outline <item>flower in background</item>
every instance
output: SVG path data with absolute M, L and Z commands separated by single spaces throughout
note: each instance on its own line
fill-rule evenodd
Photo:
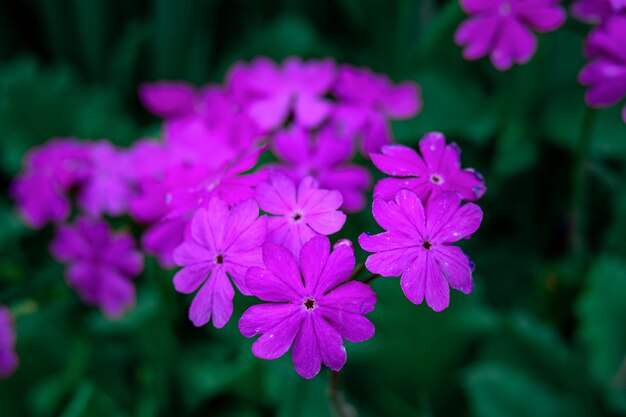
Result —
M 416 193 L 424 203 L 431 194 L 446 191 L 455 191 L 466 201 L 475 201 L 482 197 L 486 190 L 482 176 L 471 169 L 461 169 L 460 160 L 460 148 L 455 144 L 446 145 L 444 134 L 437 132 L 426 133 L 419 144 L 421 156 L 414 150 L 402 145 L 389 145 L 382 148 L 381 153 L 375 153 L 371 154 L 372 161 L 376 167 L 386 174 L 400 178 L 384 178 L 377 183 L 374 189 L 374 199 L 393 200 L 400 189 L 409 189 Z
M 79 218 L 73 225 L 60 226 L 51 245 L 51 252 L 58 261 L 67 264 L 66 277 L 69 285 L 75 289 L 86 304 L 99 306 L 108 317 L 120 317 L 124 311 L 134 305 L 135 299 L 135 291 L 132 280 L 143 271 L 143 255 L 135 249 L 135 243 L 132 237 L 126 233 L 113 233 L 106 221 L 83 218 Z
M 239 329 L 246 338 L 261 335 L 252 346 L 253 354 L 262 359 L 275 359 L 286 353 L 293 344 L 292 356 L 296 371 L 305 378 L 313 378 L 320 370 L 322 362 L 332 370 L 339 371 L 346 362 L 346 351 L 343 345 L 342 338 L 352 342 L 362 342 L 374 336 L 374 326 L 364 315 L 372 311 L 376 301 L 376 296 L 369 286 L 360 282 L 349 280 L 355 265 L 354 252 L 349 244 L 336 245 L 331 253 L 328 237 L 316 236 L 304 245 L 300 253 L 300 268 L 292 252 L 283 247 L 269 244 L 263 247 L 263 257 L 264 267 L 251 267 L 246 276 L 246 284 L 253 295 L 268 303 L 252 306 L 244 313 L 239 322 Z
M 376 235 L 360 234 L 359 243 L 364 250 L 375 253 L 367 258 L 366 266 L 369 271 L 387 277 L 401 276 L 401 288 L 409 300 L 415 304 L 421 304 L 425 298 L 427 303 L 434 311 L 442 311 L 449 306 L 449 286 L 466 294 L 470 293 L 473 287 L 472 278 L 473 264 L 461 249 L 451 244 L 461 239 L 470 237 L 479 227 L 482 220 L 482 211 L 477 205 L 470 203 L 461 206 L 461 200 L 458 194 L 453 192 L 439 193 L 432 196 L 425 206 L 415 193 L 402 189 L 392 201 L 375 200 L 372 209 L 375 221 L 387 231 Z
M 18 357 L 15 351 L 16 340 L 14 324 L 14 320 L 8 308 L 0 304 L 0 379 L 5 379 L 12 375 L 17 368 L 19 363 Z
M 222 328 L 232 316 L 234 291 L 229 280 L 229 276 L 243 295 L 250 295 L 243 278 L 249 267 L 262 265 L 261 256 L 261 246 L 265 241 L 267 226 L 266 216 L 259 217 L 258 205 L 252 200 L 247 200 L 234 205 L 230 211 L 226 203 L 217 198 L 213 198 L 206 208 L 199 209 L 192 218 L 188 235 L 183 242 L 174 252 L 174 261 L 184 267 L 174 276 L 174 285 L 177 291 L 188 294 L 200 289 L 194 298 L 189 311 L 189 317 L 195 326 L 203 326 L 211 320 L 216 328 Z
M 554 31 L 563 24 L 566 18 L 565 12 L 559 5 L 560 0 L 459 0 L 462 8 L 470 17 L 461 24 L 455 34 L 455 42 L 459 45 L 464 47 L 463 54 L 466 60 L 475 60 L 490 54 L 492 64 L 499 70 L 506 70 L 511 68 L 514 63 L 523 64 L 527 63 L 535 52 L 536 48 L 536 38 L 532 31 L 543 32 Z
M 584 98 L 590 107 L 606 107 L 616 104 L 626 96 L 626 47 L 626 16 L 616 15 L 608 20 L 604 25 L 594 29 L 587 38 L 585 49 L 585 53 L 591 60 L 582 70 L 579 74 L 579 82 L 588 87 Z M 623 108 L 622 117 L 626 124 L 626 107 Z
M 325 94 L 329 91 L 336 76 L 335 62 L 331 59 L 302 61 L 299 57 L 288 57 L 280 67 L 270 60 L 262 57 L 256 59 L 246 67 L 238 66 L 238 76 L 231 78 L 231 82 L 242 82 L 245 87 L 253 98 L 248 105 L 249 114 L 261 128 L 267 131 L 277 128 L 292 114 L 296 123 L 308 128 L 316 127 L 329 116 L 332 108 L 331 102 L 324 98 Z
M 344 225 L 346 218 L 345 214 L 339 210 L 342 204 L 342 196 L 338 191 L 319 189 L 318 183 L 311 177 L 306 177 L 301 181 L 296 190 L 296 185 L 288 176 L 275 172 L 270 175 L 269 180 L 258 185 L 256 191 L 256 199 L 261 209 L 267 213 L 271 214 L 268 219 L 268 242 L 284 246 L 289 249 L 297 258 L 303 245 L 317 234 L 328 235 L 338 232 Z
M 572 14 L 579 20 L 586 23 L 597 24 L 605 22 L 606 20 L 617 12 L 626 9 L 626 0 L 577 0 L 572 4 L 571 9 Z
M 139 89 L 139 96 L 145 108 L 156 115 L 166 119 L 186 116 L 202 108 L 203 100 L 202 92 L 197 91 L 192 85 L 179 81 L 161 81 L 163 82 L 149 83 L 142 84 Z
M 39 228 L 51 222 L 59 222 L 65 220 L 70 212 L 70 202 L 67 195 L 70 189 L 85 180 L 88 174 L 90 159 L 88 144 L 72 138 L 63 138 L 59 139 L 53 139 L 29 152 L 24 159 L 24 169 L 11 185 L 10 192 L 16 202 L 20 213 L 28 225 L 34 228 Z
M 381 74 L 377 74 L 366 68 L 357 68 L 347 65 L 342 65 L 339 70 L 337 79 L 333 86 L 333 92 L 338 98 L 337 108 L 334 113 L 334 121 L 349 134 L 358 134 L 363 138 L 361 147 L 365 156 L 372 152 L 378 152 L 381 146 L 393 142 L 388 124 L 388 119 L 405 119 L 413 117 L 421 110 L 422 105 L 419 86 L 412 82 L 403 82 L 395 86 L 387 76 Z
M 365 191 L 370 188 L 372 180 L 369 170 L 363 166 L 349 163 L 354 153 L 354 144 L 351 137 L 339 135 L 336 129 L 331 126 L 324 127 L 317 133 L 313 134 L 300 127 L 293 128 L 277 132 L 272 143 L 272 150 L 282 163 L 278 165 L 273 165 L 273 169 L 281 171 L 297 182 L 310 175 L 318 181 L 321 188 L 339 191 L 343 197 L 342 209 L 348 212 L 357 212 L 363 209 L 366 203 Z

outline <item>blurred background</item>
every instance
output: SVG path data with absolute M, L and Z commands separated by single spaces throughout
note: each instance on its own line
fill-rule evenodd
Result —
M 415 146 L 424 132 L 437 129 L 463 147 L 463 165 L 482 171 L 489 191 L 480 202 L 485 214 L 482 229 L 462 247 L 476 262 L 474 294 L 467 296 L 454 292 L 449 309 L 435 314 L 426 305 L 414 306 L 402 294 L 397 279 L 378 279 L 372 284 L 379 297 L 375 311 L 369 316 L 376 326 L 376 337 L 365 343 L 347 345 L 348 361 L 340 376 L 341 392 L 361 416 L 478 416 L 483 417 L 626 416 L 626 130 L 618 107 L 599 111 L 587 110 L 576 76 L 583 65 L 582 42 L 589 28 L 570 19 L 559 31 L 539 36 L 539 50 L 530 63 L 500 74 L 486 60 L 466 62 L 452 36 L 464 16 L 456 0 L 327 0 L 215 1 L 1 0 L 0 13 L 0 304 L 9 304 L 16 316 L 20 367 L 12 378 L 0 382 L 0 416 L 276 416 L 322 417 L 331 415 L 328 370 L 309 382 L 296 375 L 288 355 L 271 363 L 254 358 L 250 352 L 251 341 L 240 336 L 234 318 L 221 332 L 208 325 L 196 330 L 186 318 L 190 298 L 174 293 L 170 271 L 161 270 L 151 258 L 138 282 L 138 306 L 121 320 L 109 321 L 96 309 L 85 307 L 63 280 L 63 267 L 53 261 L 47 249 L 53 230 L 34 231 L 21 224 L 6 192 L 26 150 L 52 137 L 109 138 L 118 145 L 128 145 L 140 137 L 159 135 L 159 121 L 142 109 L 136 91 L 141 81 L 184 80 L 198 85 L 222 82 L 226 69 L 236 61 L 264 55 L 281 61 L 285 56 L 329 57 L 389 74 L 397 82 L 408 78 L 421 84 L 425 109 L 414 119 L 393 124 L 396 141 Z M 353 218 L 341 235 L 353 239 L 363 230 L 377 231 L 368 211 Z M 238 295 L 235 318 L 252 302 Z

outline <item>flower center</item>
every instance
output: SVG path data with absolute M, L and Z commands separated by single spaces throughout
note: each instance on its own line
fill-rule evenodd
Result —
M 298 212 L 296 212 L 292 214 L 292 219 L 297 222 L 298 221 L 302 219 L 302 213 Z
M 443 177 L 439 174 L 434 173 L 430 175 L 430 180 L 433 184 L 440 185 L 444 183 L 444 181 Z
M 218 266 L 219 265 L 223 264 L 224 260 L 224 258 L 222 254 L 217 254 L 215 258 L 215 262 Z
M 429 241 L 425 241 L 423 242 L 423 246 L 426 250 L 430 250 L 432 246 L 432 242 L 431 244 Z
M 303 303 L 305 309 L 309 311 L 315 309 L 316 304 L 314 299 L 310 298 L 306 298 Z

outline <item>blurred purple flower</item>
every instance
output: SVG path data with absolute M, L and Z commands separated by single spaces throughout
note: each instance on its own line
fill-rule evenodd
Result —
M 178 265 L 185 266 L 174 276 L 174 285 L 177 291 L 188 294 L 200 289 L 193 300 L 189 312 L 189 317 L 195 326 L 203 326 L 211 320 L 216 328 L 222 328 L 232 316 L 234 291 L 228 277 L 231 278 L 241 293 L 245 295 L 250 294 L 243 280 L 249 267 L 262 265 L 261 256 L 261 246 L 265 241 L 267 226 L 266 216 L 259 217 L 259 209 L 254 200 L 248 200 L 235 204 L 230 211 L 228 205 L 217 198 L 213 198 L 206 208 L 199 209 L 192 218 L 189 235 L 174 252 L 174 259 Z
M 85 180 L 89 171 L 90 157 L 88 145 L 78 140 L 71 138 L 65 139 L 53 139 L 44 144 L 29 151 L 24 160 L 23 170 L 14 181 L 10 189 L 10 193 L 17 203 L 18 209 L 25 222 L 31 227 L 40 228 L 50 222 L 57 222 L 65 220 L 70 212 L 70 203 L 67 194 L 70 189 Z
M 16 340 L 14 324 L 14 320 L 8 308 L 0 304 L 0 379 L 5 379 L 11 376 L 17 368 L 19 364 L 19 360 L 15 350 Z
M 607 107 L 615 104 L 626 96 L 626 38 L 626 16 L 616 15 L 608 20 L 604 25 L 594 29 L 587 38 L 585 49 L 585 53 L 591 60 L 582 70 L 579 74 L 579 82 L 588 87 L 584 98 L 590 107 Z M 622 118 L 626 124 L 626 105 L 622 112 Z
M 603 23 L 617 12 L 626 9 L 626 0 L 576 0 L 571 7 L 571 12 L 577 19 L 586 23 L 597 24 Z
M 362 138 L 362 148 L 364 155 L 374 152 L 378 152 L 382 146 L 392 142 L 388 119 L 405 119 L 413 117 L 421 110 L 422 105 L 419 86 L 415 83 L 406 81 L 395 86 L 386 75 L 377 74 L 366 68 L 357 68 L 347 65 L 342 65 L 339 70 L 337 79 L 333 87 L 333 91 L 339 100 L 334 115 L 334 120 L 344 131 L 350 135 L 358 133 Z
M 246 284 L 253 295 L 268 303 L 252 306 L 244 313 L 239 322 L 239 329 L 245 337 L 261 335 L 252 346 L 253 354 L 262 359 L 275 359 L 286 353 L 293 343 L 292 356 L 296 371 L 304 378 L 313 378 L 320 370 L 322 362 L 332 370 L 339 371 L 346 362 L 346 351 L 343 345 L 342 338 L 352 342 L 362 342 L 374 336 L 374 326 L 364 315 L 372 311 L 376 301 L 376 296 L 369 286 L 360 282 L 349 280 L 355 265 L 353 249 L 348 245 L 339 245 L 331 252 L 328 237 L 316 236 L 304 245 L 300 254 L 300 269 L 293 254 L 284 247 L 269 244 L 263 247 L 264 268 L 251 267 L 246 276 Z
M 66 277 L 69 285 L 75 289 L 86 304 L 99 306 L 106 315 L 113 318 L 121 316 L 128 308 L 134 305 L 135 299 L 135 291 L 132 279 L 139 275 L 143 269 L 143 255 L 135 249 L 135 243 L 132 237 L 126 233 L 113 233 L 107 223 L 103 220 L 80 218 L 72 225 L 60 226 L 51 245 L 51 252 L 57 260 L 68 265 L 66 272 Z
M 301 181 L 296 190 L 296 184 L 288 177 L 278 172 L 270 174 L 269 180 L 258 185 L 256 191 L 256 200 L 262 210 L 272 215 L 268 219 L 268 242 L 284 246 L 290 250 L 297 258 L 303 245 L 313 237 L 319 234 L 328 235 L 338 232 L 344 225 L 347 216 L 338 209 L 342 204 L 342 195 L 337 191 L 331 191 L 318 188 L 318 183 L 311 177 L 306 177 Z
M 318 134 L 308 133 L 305 129 L 298 127 L 278 132 L 273 139 L 273 152 L 282 163 L 272 167 L 290 176 L 294 181 L 298 182 L 307 176 L 312 176 L 318 181 L 321 188 L 339 191 L 343 197 L 342 209 L 349 212 L 357 212 L 363 209 L 366 203 L 365 191 L 370 188 L 372 180 L 371 175 L 368 169 L 360 165 L 350 163 L 354 153 L 354 144 L 351 138 L 346 136 L 340 136 L 332 126 L 324 127 Z
M 451 244 L 463 238 L 467 238 L 478 229 L 482 220 L 482 211 L 477 205 L 470 203 L 460 206 L 461 200 L 458 194 L 450 192 L 433 195 L 425 206 L 415 193 L 407 190 L 401 190 L 393 201 L 374 200 L 372 209 L 375 221 L 387 231 L 376 235 L 360 234 L 359 243 L 364 250 L 375 253 L 367 258 L 366 266 L 369 271 L 385 277 L 401 276 L 401 288 L 409 300 L 416 304 L 421 304 L 424 299 L 434 311 L 441 311 L 449 306 L 449 286 L 466 294 L 470 293 L 473 287 L 472 278 L 473 264 L 461 249 Z
M 297 124 L 310 128 L 317 126 L 330 115 L 332 104 L 323 97 L 329 91 L 336 76 L 336 70 L 334 61 L 330 59 L 302 61 L 299 57 L 289 57 L 279 66 L 267 58 L 259 57 L 254 60 L 246 67 L 238 65 L 237 77 L 232 77 L 231 82 L 241 82 L 249 92 L 250 96 L 255 98 L 249 103 L 249 114 L 263 130 L 270 131 L 280 126 L 292 113 Z
M 462 8 L 470 17 L 460 25 L 455 35 L 455 42 L 464 48 L 463 54 L 465 59 L 472 60 L 478 59 L 489 54 L 493 65 L 499 70 L 506 70 L 511 68 L 514 63 L 523 64 L 527 63 L 535 52 L 536 48 L 536 38 L 532 31 L 543 32 L 554 31 L 563 24 L 566 18 L 565 11 L 559 6 L 560 0 L 459 0 Z
M 163 81 L 159 82 L 142 84 L 139 89 L 139 96 L 145 108 L 155 115 L 165 118 L 172 118 L 185 116 L 192 113 L 198 108 L 202 106 L 202 93 L 198 91 L 191 85 L 181 81 Z
M 456 191 L 464 200 L 475 201 L 482 197 L 486 190 L 482 176 L 471 169 L 461 169 L 460 160 L 460 148 L 455 144 L 446 145 L 445 138 L 440 132 L 432 132 L 424 135 L 419 144 L 421 156 L 414 150 L 402 145 L 390 145 L 383 147 L 380 154 L 376 153 L 371 154 L 372 161 L 376 167 L 386 174 L 399 178 L 384 178 L 377 183 L 374 189 L 374 199 L 393 200 L 400 189 L 409 189 L 416 193 L 424 203 L 431 194 L 446 191 Z

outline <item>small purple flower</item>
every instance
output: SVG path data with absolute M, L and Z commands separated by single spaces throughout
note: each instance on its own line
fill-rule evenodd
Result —
M 461 24 L 455 35 L 455 42 L 464 48 L 463 54 L 466 59 L 473 60 L 483 57 L 489 54 L 493 65 L 499 70 L 506 70 L 511 68 L 514 63 L 523 64 L 527 63 L 535 52 L 536 48 L 536 39 L 532 31 L 543 32 L 554 31 L 563 24 L 566 18 L 565 12 L 559 5 L 560 0 L 459 0 L 462 8 L 470 17 Z
M 285 246 L 297 257 L 303 245 L 313 237 L 319 234 L 328 235 L 338 232 L 344 225 L 347 216 L 338 209 L 342 204 L 342 195 L 337 191 L 331 191 L 318 188 L 318 184 L 312 177 L 305 177 L 299 184 L 297 188 L 294 182 L 288 177 L 278 172 L 270 174 L 269 181 L 258 184 L 256 192 L 256 199 L 261 209 L 272 215 L 268 219 L 268 242 Z
M 401 276 L 401 288 L 409 300 L 415 304 L 421 304 L 424 299 L 434 311 L 442 311 L 449 306 L 449 286 L 466 294 L 470 293 L 473 287 L 472 278 L 473 264 L 461 249 L 451 244 L 463 238 L 467 238 L 478 229 L 482 220 L 482 211 L 477 205 L 470 203 L 460 206 L 461 200 L 457 193 L 450 192 L 433 195 L 424 206 L 416 194 L 407 190 L 401 190 L 393 201 L 374 200 L 372 209 L 375 221 L 387 231 L 376 235 L 360 234 L 359 243 L 364 250 L 375 253 L 367 258 L 366 266 L 369 271 L 387 277 Z
M 626 96 L 626 47 L 626 16 L 616 15 L 608 20 L 604 25 L 594 29 L 587 38 L 585 50 L 586 54 L 592 59 L 582 70 L 579 74 L 579 83 L 589 87 L 584 98 L 590 107 L 607 107 L 615 104 Z M 626 107 L 623 108 L 622 115 L 624 122 L 626 122 Z
M 293 343 L 292 356 L 296 371 L 304 378 L 313 378 L 320 370 L 322 362 L 332 370 L 339 371 L 346 362 L 346 351 L 343 345 L 342 338 L 352 342 L 360 342 L 370 339 L 374 334 L 374 326 L 364 315 L 372 311 L 376 301 L 376 296 L 369 286 L 360 282 L 349 280 L 355 265 L 354 253 L 350 245 L 337 245 L 331 253 L 328 237 L 316 236 L 304 245 L 300 254 L 300 269 L 293 254 L 284 247 L 270 244 L 263 247 L 264 268 L 251 267 L 246 276 L 246 284 L 253 295 L 268 303 L 252 306 L 244 313 L 239 322 L 239 329 L 245 337 L 261 335 L 253 344 L 252 351 L 256 357 L 269 360 L 278 358 L 287 352 Z
M 72 225 L 59 226 L 56 236 L 51 244 L 51 252 L 56 259 L 68 265 L 66 272 L 66 277 L 69 285 L 75 289 L 86 304 L 99 306 L 106 315 L 113 318 L 121 316 L 125 310 L 134 305 L 135 299 L 135 291 L 132 279 L 139 275 L 143 269 L 143 255 L 135 249 L 135 243 L 132 237 L 126 233 L 113 233 L 107 223 L 103 220 L 80 218 Z
M 67 194 L 70 188 L 84 181 L 87 175 L 90 162 L 88 146 L 79 140 L 69 138 L 67 139 L 53 139 L 44 144 L 29 151 L 25 158 L 23 171 L 13 182 L 10 189 L 10 193 L 17 203 L 18 209 L 25 222 L 31 227 L 40 228 L 51 222 L 59 222 L 65 220 L 70 212 L 70 202 Z
M 357 68 L 347 65 L 342 65 L 339 70 L 337 79 L 333 87 L 333 91 L 339 100 L 334 115 L 334 121 L 349 134 L 359 133 L 362 137 L 362 151 L 366 156 L 371 152 L 378 152 L 381 146 L 392 142 L 391 134 L 388 124 L 388 119 L 405 119 L 413 117 L 421 110 L 422 105 L 419 86 L 412 82 L 404 82 L 396 85 L 385 75 L 377 74 L 366 68 Z
M 626 0 L 577 0 L 572 4 L 571 9 L 572 14 L 579 20 L 586 23 L 597 24 L 603 23 L 617 12 L 626 9 Z
M 312 176 L 318 181 L 321 188 L 339 191 L 343 197 L 342 209 L 349 212 L 357 212 L 363 209 L 366 203 L 365 191 L 370 188 L 372 180 L 371 175 L 368 169 L 360 165 L 349 163 L 354 154 L 354 144 L 351 138 L 339 135 L 332 126 L 324 127 L 319 133 L 311 134 L 301 127 L 295 127 L 278 132 L 274 137 L 272 147 L 274 153 L 282 163 L 273 167 L 283 172 L 297 182 L 308 176 Z
M 172 118 L 185 116 L 194 112 L 196 107 L 201 103 L 202 94 L 196 91 L 194 87 L 184 82 L 176 81 L 162 81 L 162 82 L 142 84 L 139 89 L 139 96 L 145 108 L 155 115 L 165 118 Z
M 328 117 L 331 111 L 331 103 L 323 97 L 329 91 L 336 75 L 335 63 L 331 59 L 303 61 L 297 57 L 287 58 L 280 67 L 268 59 L 263 57 L 255 59 L 244 71 L 248 74 L 242 77 L 242 70 L 239 66 L 239 79 L 242 79 L 249 91 L 256 98 L 250 104 L 249 113 L 261 128 L 267 131 L 276 128 L 287 119 L 292 111 L 297 124 L 308 128 L 315 127 Z
M 216 328 L 222 328 L 232 316 L 234 291 L 228 277 L 230 277 L 243 295 L 251 295 L 243 279 L 249 267 L 262 265 L 261 254 L 261 246 L 266 238 L 267 221 L 265 216 L 259 217 L 259 209 L 254 200 L 247 200 L 234 205 L 230 211 L 226 203 L 217 198 L 213 198 L 206 209 L 202 208 L 197 211 L 191 221 L 189 235 L 174 252 L 174 261 L 184 267 L 174 276 L 174 285 L 177 291 L 188 294 L 200 289 L 194 298 L 189 311 L 189 317 L 195 326 L 203 326 L 211 320 Z
M 0 379 L 5 379 L 11 376 L 17 368 L 19 364 L 19 360 L 15 351 L 16 339 L 13 318 L 8 308 L 0 304 Z
M 466 201 L 475 201 L 482 197 L 486 190 L 482 177 L 472 169 L 461 169 L 460 162 L 460 148 L 455 144 L 446 145 L 445 138 L 442 133 L 432 132 L 425 135 L 419 143 L 421 157 L 414 149 L 401 145 L 390 145 L 383 147 L 380 154 L 375 153 L 371 154 L 372 161 L 376 167 L 386 174 L 399 178 L 386 178 L 379 181 L 374 188 L 374 199 L 393 200 L 400 189 L 407 189 L 414 191 L 423 202 L 432 194 L 444 191 L 455 191 Z

